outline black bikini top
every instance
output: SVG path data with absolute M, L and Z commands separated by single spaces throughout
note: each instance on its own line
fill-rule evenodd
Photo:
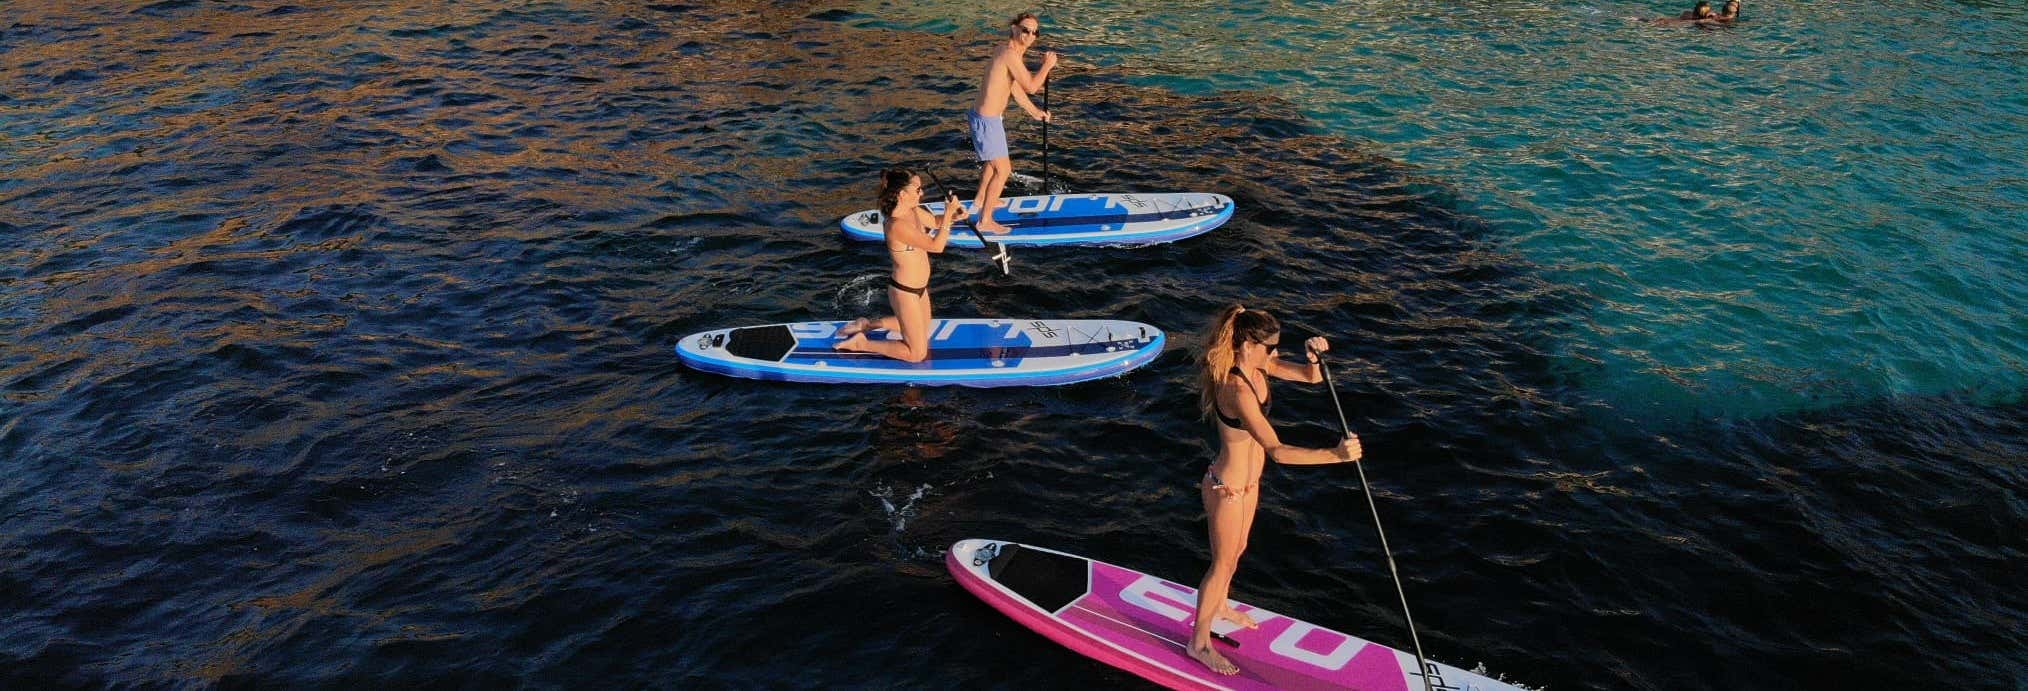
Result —
M 1232 373 L 1240 375 L 1240 377 L 1259 400 L 1259 405 L 1264 416 L 1271 410 L 1272 403 L 1255 388 L 1251 381 L 1237 366 L 1231 369 Z M 1226 416 L 1214 403 L 1214 412 L 1220 422 L 1226 426 L 1236 429 L 1243 429 L 1242 421 L 1237 418 Z

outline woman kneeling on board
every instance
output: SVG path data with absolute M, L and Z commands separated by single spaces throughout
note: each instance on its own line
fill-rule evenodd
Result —
M 1218 420 L 1219 453 L 1200 483 L 1213 555 L 1212 564 L 1200 584 L 1194 628 L 1187 653 L 1217 673 L 1232 675 L 1239 669 L 1213 648 L 1212 620 L 1224 619 L 1249 628 L 1258 627 L 1250 618 L 1226 605 L 1232 580 L 1258 506 L 1259 480 L 1267 457 L 1283 464 L 1305 465 L 1356 462 L 1363 454 L 1356 435 L 1348 435 L 1337 447 L 1325 449 L 1283 446 L 1265 415 L 1270 405 L 1267 378 L 1314 383 L 1324 381 L 1319 355 L 1330 347 L 1323 337 L 1313 337 L 1306 342 L 1307 365 L 1300 365 L 1276 357 L 1281 338 L 1278 320 L 1265 312 L 1232 305 L 1221 311 L 1204 338 L 1199 384 L 1201 413 Z
M 921 206 L 922 178 L 907 167 L 896 167 L 883 172 L 879 202 L 887 248 L 892 262 L 892 274 L 887 292 L 894 315 L 877 319 L 861 318 L 840 329 L 837 335 L 850 337 L 835 346 L 838 350 L 874 353 L 909 362 L 920 362 L 928 356 L 931 309 L 928 288 L 930 273 L 929 253 L 941 253 L 949 241 L 954 220 L 963 210 L 954 193 L 949 194 L 942 217 L 936 217 Z M 904 338 L 901 342 L 867 339 L 866 332 L 873 330 L 899 331 Z

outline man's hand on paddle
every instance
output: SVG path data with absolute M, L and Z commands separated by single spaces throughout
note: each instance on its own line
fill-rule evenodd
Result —
M 1058 54 L 1054 51 L 1048 51 L 1044 53 L 1042 61 L 1042 70 L 1046 71 L 1051 69 L 1058 63 Z

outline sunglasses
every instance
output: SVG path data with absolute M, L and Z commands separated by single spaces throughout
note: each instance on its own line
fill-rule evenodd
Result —
M 1039 29 L 1029 29 L 1024 26 L 1017 26 L 1017 30 L 1025 34 L 1038 38 L 1040 37 L 1040 33 Z
M 1280 342 L 1278 338 L 1275 342 L 1258 342 L 1262 345 L 1265 346 L 1270 354 L 1274 354 L 1278 352 L 1279 342 Z

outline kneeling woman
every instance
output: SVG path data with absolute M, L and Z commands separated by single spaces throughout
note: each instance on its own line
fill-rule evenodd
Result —
M 942 252 L 949 241 L 954 220 L 964 210 L 953 193 L 947 198 L 943 215 L 939 219 L 920 206 L 922 193 L 922 178 L 908 168 L 891 168 L 883 172 L 879 200 L 886 246 L 893 264 L 888 293 L 893 315 L 876 319 L 861 318 L 840 329 L 838 335 L 850 337 L 836 346 L 838 350 L 874 353 L 909 362 L 919 362 L 927 357 L 931 310 L 928 288 L 930 269 L 928 254 Z M 868 339 L 865 332 L 873 330 L 899 331 L 904 339 L 900 342 Z
M 1216 417 L 1219 453 L 1200 483 L 1213 555 L 1212 565 L 1200 583 L 1195 625 L 1187 653 L 1219 674 L 1234 675 L 1239 669 L 1212 647 L 1212 620 L 1224 619 L 1251 629 L 1257 625 L 1249 617 L 1228 607 L 1227 598 L 1239 557 L 1243 553 L 1258 504 L 1260 478 L 1266 458 L 1284 464 L 1305 465 L 1356 462 L 1363 454 L 1356 435 L 1349 435 L 1337 447 L 1325 449 L 1285 446 L 1265 416 L 1271 404 L 1268 388 L 1268 378 L 1314 383 L 1323 381 L 1318 354 L 1329 349 L 1327 340 L 1315 336 L 1306 343 L 1307 364 L 1298 364 L 1277 358 L 1281 337 L 1278 321 L 1266 312 L 1231 305 L 1220 312 L 1204 338 L 1200 383 L 1200 407 L 1205 417 Z

